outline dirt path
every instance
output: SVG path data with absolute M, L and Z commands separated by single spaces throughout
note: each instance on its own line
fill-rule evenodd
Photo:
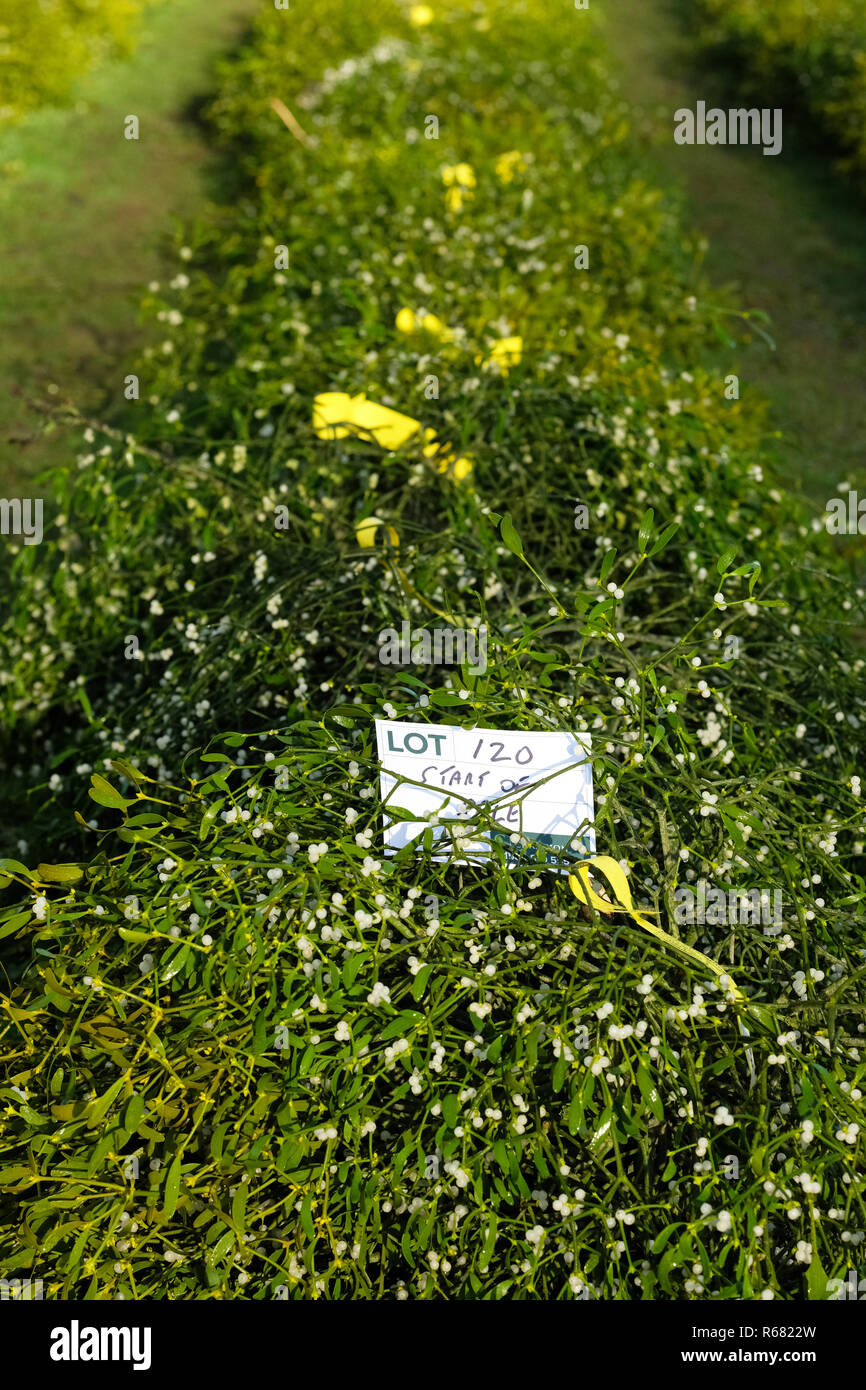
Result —
M 6 492 L 47 465 L 67 459 L 70 443 L 59 434 L 45 436 L 25 401 L 53 383 L 78 402 L 97 410 L 116 396 L 141 337 L 134 304 L 145 285 L 164 270 L 160 243 L 177 218 L 193 217 L 206 193 L 207 143 L 191 114 L 196 99 L 210 90 L 212 61 L 238 39 L 245 24 L 260 7 L 260 0 L 173 0 L 151 11 L 133 59 L 108 65 L 80 81 L 76 107 L 36 112 L 0 139 L 0 249 L 4 286 L 0 301 L 0 487 Z M 138 142 L 123 139 L 124 117 L 137 114 L 141 129 Z
M 758 148 L 677 146 L 672 139 L 674 111 L 702 100 L 725 107 L 742 105 L 734 82 L 701 66 L 670 0 L 612 0 L 605 8 L 605 25 L 613 57 L 620 64 L 623 96 L 638 107 L 651 161 L 666 175 L 684 187 L 689 218 L 710 240 L 705 266 L 715 285 L 735 284 L 741 304 L 769 313 L 777 351 L 772 352 L 759 340 L 736 357 L 744 391 L 753 386 L 771 399 L 782 479 L 824 504 L 840 479 L 866 484 L 866 209 L 848 194 L 845 183 L 799 141 L 786 111 L 783 152 L 778 157 L 765 157 Z

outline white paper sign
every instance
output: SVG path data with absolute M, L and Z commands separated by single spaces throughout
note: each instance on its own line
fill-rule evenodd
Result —
M 527 857 L 534 862 L 538 845 L 548 852 L 549 862 L 595 854 L 594 817 L 590 736 L 584 733 L 507 731 L 488 729 L 463 730 L 449 725 L 376 720 L 382 798 L 386 806 L 418 818 L 399 820 L 384 814 L 385 853 L 394 853 L 421 835 L 434 818 L 435 859 L 466 864 L 490 859 L 492 840 L 502 843 L 508 863 Z M 478 816 L 493 821 L 479 829 Z

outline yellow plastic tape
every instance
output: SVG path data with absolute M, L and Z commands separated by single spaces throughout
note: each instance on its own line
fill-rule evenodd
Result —
M 523 350 L 523 338 L 517 335 L 498 339 L 493 345 L 487 365 L 496 365 L 503 374 L 507 374 L 509 367 L 519 364 L 522 358 Z
M 435 441 L 435 431 L 427 430 L 426 435 L 430 441 L 424 448 L 424 455 L 432 460 L 440 473 L 445 473 L 459 482 L 471 473 L 474 463 L 468 456 L 455 457 L 453 447 L 449 444 L 441 444 Z
M 405 335 L 411 335 L 421 331 L 437 338 L 444 344 L 454 343 L 455 332 L 433 314 L 418 313 L 405 306 L 397 314 L 395 324 L 398 330 Z M 519 364 L 523 355 L 523 340 L 521 336 L 514 335 L 495 340 L 487 360 L 481 355 L 474 356 L 476 364 L 483 364 L 485 368 L 496 367 L 502 375 L 507 375 L 509 368 Z
M 503 183 L 508 183 L 512 182 L 516 174 L 524 172 L 527 166 L 524 156 L 520 151 L 513 150 L 504 153 L 497 159 L 495 167 L 496 174 Z
M 393 547 L 399 550 L 399 536 L 395 528 L 386 523 L 382 519 L 375 516 L 369 516 L 356 525 L 356 538 L 360 547 L 369 548 L 374 546 L 378 528 L 383 527 Z
M 436 442 L 436 431 L 423 427 L 419 421 L 367 399 L 363 393 L 354 397 L 338 392 L 328 392 L 315 396 L 313 404 L 313 428 L 319 438 L 338 439 L 353 435 L 372 439 L 386 451 L 395 451 L 411 438 L 422 431 L 425 442 L 424 455 L 433 460 L 439 472 L 459 481 L 468 476 L 474 465 L 468 456 L 455 457 L 453 446 Z
M 329 392 L 316 396 L 313 405 L 313 427 L 319 438 L 338 439 L 353 434 L 372 437 L 382 448 L 393 452 L 423 428 L 419 421 L 366 399 L 364 394 L 353 397 L 343 393 Z
M 608 915 L 624 911 L 639 925 L 676 952 L 707 968 L 718 978 L 726 975 L 730 981 L 730 994 L 736 1002 L 746 1003 L 745 997 L 732 980 L 728 971 L 705 955 L 662 930 L 635 909 L 626 876 L 619 863 L 610 856 L 595 856 L 582 861 L 574 873 L 569 875 L 569 884 L 576 897 L 601 913 Z M 607 879 L 613 891 L 614 902 L 602 899 L 590 885 L 589 872 L 591 867 L 598 869 Z
M 399 311 L 395 320 L 395 324 L 398 330 L 406 335 L 410 335 L 420 331 L 438 338 L 444 343 L 449 343 L 454 340 L 454 332 L 436 316 L 430 313 L 422 314 L 405 307 Z
M 708 957 L 663 931 L 635 910 L 626 876 L 618 862 L 609 856 L 595 856 L 581 862 L 574 874 L 569 874 L 569 883 L 575 896 L 607 916 L 622 910 L 643 928 L 677 952 L 709 969 L 717 978 L 724 976 L 728 977 L 730 994 L 734 1002 L 746 1005 L 748 1001 L 730 977 L 729 972 Z M 603 899 L 592 889 L 589 879 L 589 867 L 596 867 L 608 879 L 615 896 L 614 903 Z M 753 1050 L 747 1046 L 745 1050 L 750 1077 L 750 1088 L 756 1084 L 757 1077 Z M 750 1035 L 741 1018 L 737 1019 L 740 1035 L 747 1039 Z
M 375 546 L 378 533 L 380 529 L 386 534 L 394 553 L 398 552 L 400 547 L 400 538 L 395 528 L 376 516 L 370 516 L 356 523 L 355 533 L 358 544 L 361 548 L 371 548 Z M 395 571 L 406 593 L 438 616 L 454 626 L 458 626 L 458 620 L 452 615 L 440 609 L 422 594 L 412 585 L 404 571 L 391 556 Z

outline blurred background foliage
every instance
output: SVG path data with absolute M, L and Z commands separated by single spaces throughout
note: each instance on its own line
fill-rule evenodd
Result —
M 144 8 L 159 0 L 27 0 L 0 0 L 0 120 L 15 117 L 32 108 L 66 100 L 76 77 L 106 57 L 130 52 L 134 42 L 136 22 Z

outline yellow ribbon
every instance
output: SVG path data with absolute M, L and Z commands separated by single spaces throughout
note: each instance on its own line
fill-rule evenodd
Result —
M 383 529 L 395 553 L 399 551 L 400 543 L 399 535 L 395 528 L 376 516 L 369 516 L 356 523 L 355 533 L 358 544 L 361 548 L 371 548 L 375 546 L 378 530 Z M 396 559 L 392 557 L 395 571 L 406 593 L 449 623 L 456 626 L 458 621 L 454 616 L 438 608 L 413 586 L 402 568 L 396 563 Z
M 477 181 L 472 167 L 466 163 L 461 163 L 455 166 L 447 166 L 442 169 L 442 178 L 446 188 L 445 200 L 447 209 L 451 211 L 458 211 L 462 208 L 464 201 L 471 199 L 474 195 L 473 191 Z
M 661 929 L 636 910 L 631 895 L 626 875 L 618 862 L 609 856 L 596 856 L 584 860 L 569 877 L 569 885 L 577 898 L 587 903 L 601 914 L 610 915 L 620 911 L 627 913 L 639 925 L 678 953 L 707 968 L 717 977 L 727 976 L 730 982 L 730 994 L 736 1002 L 746 1003 L 745 997 L 730 977 L 729 972 L 705 955 Z M 591 886 L 589 876 L 590 867 L 595 867 L 606 877 L 614 893 L 614 902 L 609 901 L 600 897 Z
M 513 150 L 504 153 L 498 157 L 495 167 L 496 174 L 503 183 L 508 183 L 512 182 L 516 174 L 524 172 L 527 166 L 524 156 L 520 151 Z
M 429 313 L 422 314 L 405 307 L 396 315 L 395 324 L 398 330 L 408 336 L 420 331 L 438 338 L 444 343 L 451 343 L 454 339 L 454 332 L 436 316 Z
M 406 336 L 422 331 L 438 339 L 444 344 L 454 343 L 455 332 L 433 314 L 416 312 L 405 306 L 397 314 L 395 324 L 398 330 Z M 488 358 L 478 353 L 474 359 L 476 364 L 483 365 L 484 369 L 497 368 L 502 376 L 508 375 L 508 370 L 522 361 L 523 349 L 523 338 L 517 334 L 495 340 Z
M 371 516 L 364 519 L 356 525 L 356 538 L 359 546 L 363 548 L 370 548 L 374 546 L 378 528 L 383 527 L 394 549 L 399 549 L 399 536 L 396 529 L 375 516 Z
M 496 367 L 503 376 L 508 374 L 509 368 L 520 363 L 523 352 L 523 340 L 521 336 L 502 337 L 495 342 L 491 350 L 489 358 L 485 361 L 481 356 L 476 356 L 475 361 L 480 365 L 483 361 L 484 368 Z
M 453 446 L 437 441 L 435 431 L 422 426 L 420 421 L 369 400 L 362 393 L 354 397 L 338 392 L 326 392 L 315 397 L 313 405 L 313 428 L 319 438 L 338 439 L 353 435 L 371 438 L 386 451 L 394 451 L 420 432 L 425 442 L 424 455 L 435 463 L 438 471 L 460 481 L 472 471 L 473 463 L 467 456 L 455 457 Z
M 395 451 L 422 428 L 420 422 L 389 408 L 367 400 L 363 393 L 354 397 L 338 392 L 328 392 L 316 396 L 313 405 L 313 427 L 319 438 L 338 439 L 352 435 L 371 436 L 384 450 Z

